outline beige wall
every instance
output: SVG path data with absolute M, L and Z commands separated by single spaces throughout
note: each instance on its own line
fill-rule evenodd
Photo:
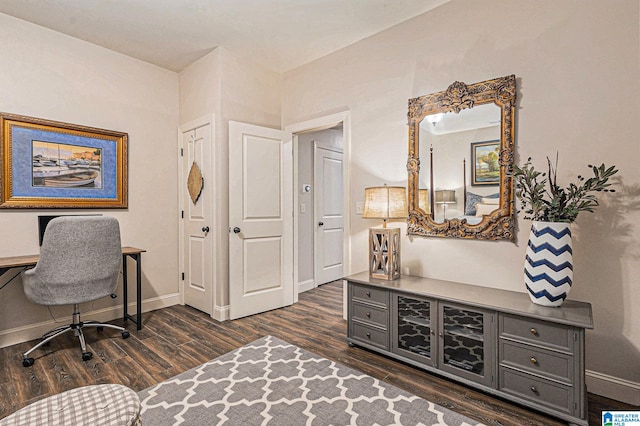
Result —
M 355 202 L 362 201 L 364 187 L 383 183 L 406 185 L 407 99 L 442 90 L 455 80 L 471 83 L 515 73 L 519 98 L 516 119 L 516 146 L 519 160 L 532 156 L 538 164 L 544 164 L 545 156 L 560 155 L 559 178 L 563 182 L 587 171 L 587 164 L 604 162 L 621 168 L 619 191 L 613 196 L 602 196 L 602 207 L 594 214 L 583 214 L 574 226 L 575 282 L 571 298 L 588 301 L 593 305 L 596 330 L 587 332 L 587 365 L 590 390 L 640 403 L 640 291 L 637 286 L 640 264 L 638 241 L 640 234 L 640 214 L 631 202 L 640 192 L 640 170 L 635 163 L 640 151 L 638 140 L 640 102 L 638 0 L 614 0 L 604 8 L 598 1 L 573 1 L 453 0 L 431 12 L 285 74 L 283 82 L 283 118 L 285 126 L 348 108 L 351 113 L 351 220 L 352 271 L 367 270 L 367 228 L 373 224 L 355 215 Z M 403 272 L 407 273 L 523 292 L 523 261 L 530 222 L 518 218 L 517 243 L 489 242 L 427 238 L 402 238 Z
M 0 69 L 0 111 L 126 132 L 129 136 L 129 208 L 125 210 L 90 210 L 119 218 L 123 243 L 149 250 L 143 256 L 143 295 L 146 309 L 176 303 L 178 290 L 177 198 L 176 130 L 178 122 L 178 77 L 175 73 L 19 20 L 0 14 L 0 39 L 2 43 L 3 60 Z M 24 298 L 21 284 L 18 278 L 3 290 L 0 299 L 0 345 L 12 344 L 16 338 L 35 338 L 50 319 L 46 308 L 33 305 Z M 88 210 L 0 210 L 0 256 L 38 253 L 37 214 L 82 213 Z M 109 306 L 119 307 L 106 313 L 114 318 L 121 315 L 121 298 L 100 300 L 93 305 L 94 310 Z M 55 309 L 56 316 L 69 316 L 70 310 Z M 1 285 L 13 274 L 9 273 L 2 278 Z M 135 289 L 130 295 L 135 299 Z
M 293 192 L 298 191 L 298 206 L 293 206 L 298 212 L 297 243 L 298 275 L 296 285 L 299 290 L 312 288 L 319 283 L 314 280 L 315 257 L 316 257 L 314 245 L 315 231 L 316 227 L 314 217 L 315 211 L 314 200 L 316 188 L 314 180 L 315 174 L 315 163 L 314 146 L 342 151 L 343 147 L 343 138 L 342 129 L 324 129 L 300 134 L 297 139 L 298 155 L 297 160 L 298 180 L 294 184 Z M 303 184 L 310 184 L 312 189 L 309 193 L 302 192 Z M 303 203 L 305 207 L 305 213 L 301 212 L 300 208 Z
M 215 221 L 218 225 L 214 233 L 216 248 L 216 258 L 214 262 L 214 318 L 225 319 L 228 307 L 229 282 L 228 269 L 228 196 L 229 178 L 228 147 L 229 121 L 237 121 L 279 129 L 281 120 L 280 111 L 281 76 L 258 65 L 239 60 L 231 52 L 219 46 L 209 54 L 192 64 L 180 73 L 180 123 L 184 124 L 211 114 L 215 116 L 214 166 L 216 216 Z

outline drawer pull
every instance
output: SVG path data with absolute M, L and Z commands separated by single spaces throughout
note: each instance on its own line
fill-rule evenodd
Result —
M 366 294 L 367 297 L 371 297 L 371 292 L 369 291 L 367 291 Z
M 366 312 L 365 314 L 369 319 L 371 317 L 371 313 L 370 312 Z
M 531 328 L 530 332 L 534 335 L 537 336 L 538 336 L 539 333 L 538 332 L 535 328 Z
M 366 337 L 370 339 L 371 337 L 371 335 L 368 331 L 366 334 Z
M 533 393 L 537 395 L 538 393 L 538 391 L 536 387 L 535 386 L 531 386 L 530 389 Z
M 534 357 L 531 357 L 530 359 L 531 363 L 538 365 L 536 364 L 538 364 L 538 360 Z

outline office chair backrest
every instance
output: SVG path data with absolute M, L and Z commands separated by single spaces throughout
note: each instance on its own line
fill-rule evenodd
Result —
M 32 302 L 47 305 L 62 305 L 87 302 L 107 296 L 114 292 L 117 284 L 122 258 L 119 224 L 115 218 L 104 216 L 66 216 L 54 219 L 48 224 L 40 251 L 40 258 L 34 269 L 26 272 L 23 278 L 25 294 Z

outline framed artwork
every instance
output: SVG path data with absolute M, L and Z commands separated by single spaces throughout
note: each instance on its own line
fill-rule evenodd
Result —
M 491 140 L 493 141 L 475 142 L 471 143 L 471 185 L 476 186 L 498 186 L 500 182 L 500 166 L 499 162 L 500 154 L 500 140 Z
M 127 187 L 128 172 L 127 165 L 128 134 L 124 133 L 18 115 L 0 113 L 0 157 L 2 168 L 0 175 L 0 208 L 128 208 Z

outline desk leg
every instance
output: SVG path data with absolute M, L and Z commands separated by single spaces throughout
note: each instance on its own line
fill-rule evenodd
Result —
M 141 254 L 123 254 L 123 264 L 122 268 L 123 272 L 123 290 L 124 312 L 124 319 L 125 321 L 129 319 L 135 322 L 138 330 L 141 330 L 142 326 L 142 311 L 141 272 Z M 127 257 L 130 257 L 136 261 L 136 293 L 137 297 L 136 304 L 136 317 L 133 316 L 128 313 L 128 299 L 127 295 L 128 291 L 127 268 Z
M 122 260 L 123 284 L 123 316 L 125 323 L 128 318 L 128 295 L 127 260 L 127 255 L 123 253 Z
M 142 309 L 141 305 L 142 301 L 141 280 L 141 254 L 137 254 L 135 257 L 137 262 L 136 267 L 136 274 L 137 282 L 136 280 L 137 294 L 137 307 L 136 305 L 137 311 L 136 315 L 137 321 L 137 330 L 141 330 L 142 326 Z

